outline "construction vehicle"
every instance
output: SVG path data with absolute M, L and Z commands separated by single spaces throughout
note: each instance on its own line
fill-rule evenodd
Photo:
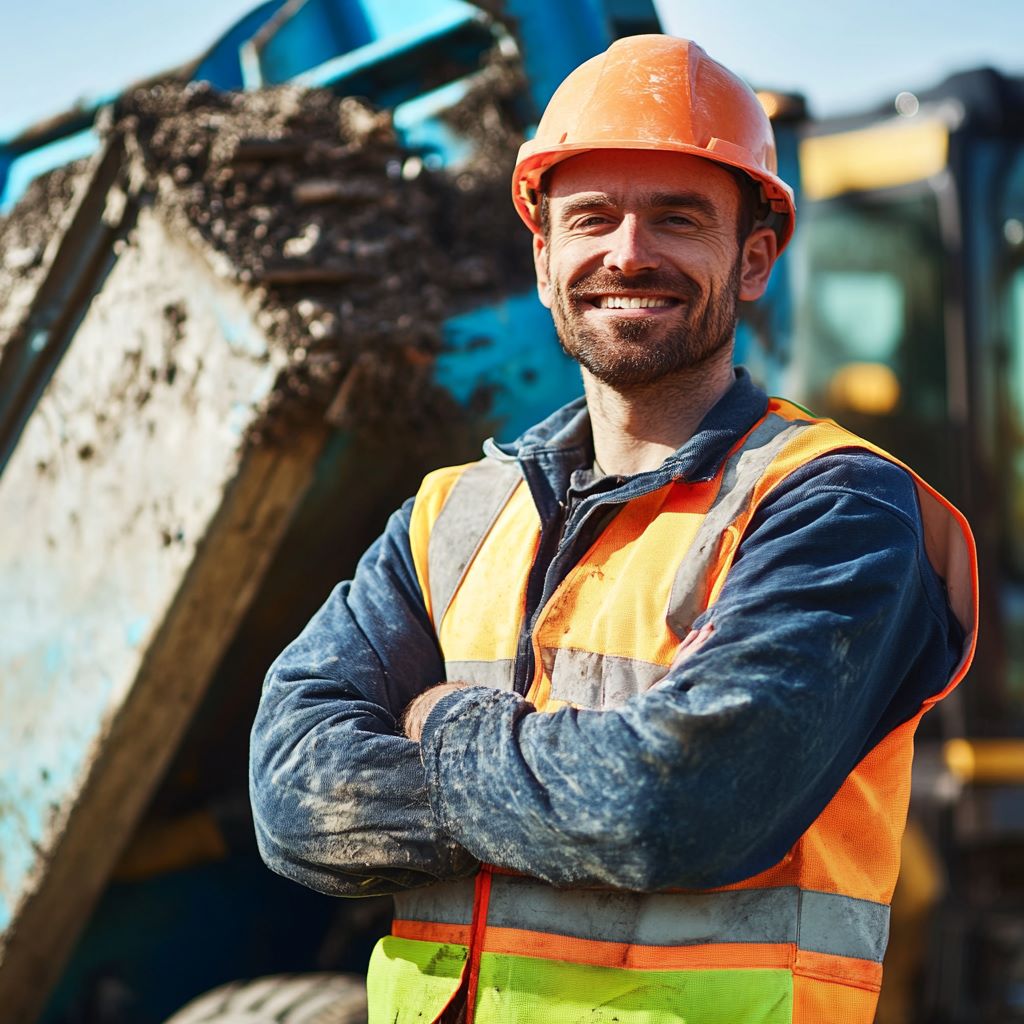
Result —
M 785 388 L 817 412 L 835 419 L 904 459 L 966 512 L 978 540 L 982 589 L 979 648 L 969 678 L 938 714 L 924 717 L 915 765 L 914 816 L 932 838 L 948 878 L 925 957 L 915 1020 L 946 1024 L 1024 1021 L 1024 890 L 1020 868 L 1024 851 L 1024 358 L 1024 82 L 986 69 L 954 75 L 929 91 L 900 93 L 891 105 L 865 115 L 805 125 L 799 145 L 803 198 L 793 274 L 796 280 L 793 341 Z
M 286 971 L 359 970 L 388 919 L 389 901 L 332 902 L 270 875 L 255 852 L 245 795 L 246 736 L 264 672 L 431 466 L 473 458 L 486 433 L 508 438 L 580 390 L 533 290 L 528 246 L 506 195 L 513 152 L 564 73 L 621 35 L 658 30 L 654 8 L 644 0 L 511 1 L 476 6 L 454 0 L 270 0 L 242 19 L 198 62 L 0 142 L 0 211 L 22 198 L 47 211 L 18 234 L 0 224 L 7 282 L 0 276 L 0 517 L 21 525 L 0 541 L 6 631 L 0 649 L 0 1004 L 5 1024 L 157 1024 L 199 993 L 232 979 Z M 1016 943 L 1024 918 L 1012 892 L 1013 834 L 1024 826 L 1015 748 L 982 742 L 1018 733 L 1014 524 L 1022 514 L 997 469 L 1014 465 L 1022 320 L 1021 102 L 1015 83 L 988 73 L 899 100 L 900 108 L 836 124 L 810 124 L 798 97 L 763 94 L 777 128 L 783 179 L 806 182 L 800 230 L 764 301 L 744 311 L 736 353 L 770 389 L 790 394 L 902 455 L 968 511 L 982 544 L 986 597 L 981 651 L 965 695 L 924 738 L 919 814 L 939 843 L 950 877 L 919 1019 L 933 1021 L 1015 1020 Z M 995 951 L 982 977 L 970 947 L 979 940 Z M 1002 871 L 977 882 L 976 856 Z M 75 170 L 28 182 L 73 158 Z M 245 92 L 229 101 L 199 83 Z

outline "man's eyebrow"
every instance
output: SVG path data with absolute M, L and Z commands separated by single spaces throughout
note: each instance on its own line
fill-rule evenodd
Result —
M 650 196 L 648 205 L 654 208 L 667 208 L 688 209 L 701 213 L 710 218 L 718 219 L 718 210 L 714 203 L 702 194 L 693 192 L 673 192 L 671 193 L 655 193 Z
M 562 204 L 560 213 L 563 220 L 582 212 L 607 208 L 617 205 L 614 197 L 606 193 L 586 193 L 570 197 Z
M 643 205 L 653 209 L 670 208 L 691 210 L 712 219 L 718 219 L 717 207 L 703 194 L 692 192 L 658 192 L 641 198 Z M 569 197 L 561 204 L 560 215 L 563 221 L 579 213 L 619 206 L 623 200 L 615 196 L 605 193 L 595 192 Z

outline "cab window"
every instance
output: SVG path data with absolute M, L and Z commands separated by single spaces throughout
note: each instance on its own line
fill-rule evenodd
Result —
M 908 462 L 941 491 L 950 487 L 953 466 L 949 457 L 944 326 L 942 249 L 935 198 L 929 191 L 906 192 L 888 194 L 856 194 L 812 204 L 805 211 L 802 261 L 807 282 L 796 315 L 792 391 L 816 414 L 828 416 Z

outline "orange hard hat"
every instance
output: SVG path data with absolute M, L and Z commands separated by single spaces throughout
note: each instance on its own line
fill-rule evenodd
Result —
M 769 220 L 777 233 L 780 253 L 794 232 L 795 207 L 792 189 L 778 177 L 775 141 L 771 123 L 750 87 L 691 41 L 663 35 L 638 35 L 617 40 L 607 51 L 583 63 L 564 80 L 548 103 L 534 138 L 521 146 L 513 176 L 513 198 L 520 216 L 535 234 L 541 231 L 538 216 L 540 182 L 545 172 L 562 160 L 596 149 L 663 150 L 699 156 L 745 173 L 760 186 L 763 199 L 772 212 Z

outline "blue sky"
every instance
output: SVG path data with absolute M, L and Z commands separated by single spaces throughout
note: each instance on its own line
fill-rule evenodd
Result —
M 809 96 L 815 114 L 839 113 L 889 97 L 899 91 L 927 86 L 951 71 L 986 63 L 1024 74 L 1024 0 L 845 0 L 777 0 L 773 5 L 751 0 L 656 0 L 667 31 L 696 39 L 714 56 L 758 85 L 801 90 Z M 77 97 L 115 91 L 133 80 L 174 65 L 199 53 L 256 2 L 249 0 L 107 0 L 92 4 L 82 0 L 12 0 L 4 4 L 0 33 L 0 136 L 73 105 Z
M 72 106 L 77 98 L 114 92 L 131 82 L 186 61 L 202 52 L 246 11 L 258 5 L 258 0 L 85 0 L 5 0 L 0 20 L 0 135 L 6 135 L 34 121 Z
M 812 113 L 820 116 L 850 112 L 893 97 L 901 91 L 927 88 L 952 72 L 988 64 L 1006 72 L 1024 74 L 1024 0 L 798 0 L 754 3 L 750 0 L 656 0 L 666 31 L 696 40 L 714 57 L 759 86 L 801 91 L 809 98 Z

